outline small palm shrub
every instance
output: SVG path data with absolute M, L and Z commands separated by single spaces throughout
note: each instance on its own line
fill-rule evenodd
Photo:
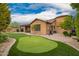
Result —
M 66 31 L 63 32 L 64 36 L 70 36 L 68 32 Z
M 8 39 L 8 36 L 5 34 L 0 33 L 0 43 L 1 43 Z

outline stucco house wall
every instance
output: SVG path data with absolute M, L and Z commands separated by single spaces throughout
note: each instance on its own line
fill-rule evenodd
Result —
M 39 19 L 35 19 L 31 24 L 31 28 L 30 27 L 31 33 L 36 34 L 50 34 L 50 31 L 53 31 L 51 32 L 56 31 L 58 33 L 63 33 L 65 30 L 61 28 L 60 24 L 63 22 L 64 22 L 65 18 L 67 15 L 62 15 L 64 16 L 55 17 L 57 18 L 47 21 L 43 21 Z M 34 31 L 34 29 L 32 27 L 33 25 L 37 25 L 35 24 L 40 24 L 40 31 Z M 53 26 L 53 30 L 51 30 L 51 26 Z
M 61 28 L 60 24 L 63 22 L 64 22 L 66 16 L 62 16 L 58 17 L 54 19 L 55 21 L 56 22 L 52 22 L 52 26 L 53 24 L 55 26 L 55 30 L 59 33 L 63 33 L 65 30 Z
M 47 33 L 45 34 L 50 34 L 50 28 L 51 24 L 49 23 L 47 23 L 46 26 L 46 31 Z
M 54 18 L 56 19 L 52 19 L 48 21 L 44 21 L 39 19 L 34 19 L 36 20 L 32 21 L 32 23 L 27 26 L 28 25 L 24 25 L 19 28 L 18 28 L 21 32 L 21 29 L 23 29 L 23 32 L 29 32 L 35 34 L 50 34 L 50 31 L 53 31 L 51 32 L 55 31 L 59 33 L 63 33 L 65 30 L 61 28 L 60 24 L 63 22 L 64 22 L 65 18 L 67 15 L 63 15 L 65 16 L 61 16 Z M 33 28 L 34 25 L 38 25 L 36 24 L 40 24 L 40 31 L 35 31 Z M 7 31 L 16 32 L 16 30 L 17 28 L 8 28 Z M 51 26 L 53 26 L 53 30 L 51 30 Z
M 30 33 L 30 24 L 29 26 L 25 26 L 25 31 L 28 33 Z
M 31 23 L 31 33 L 36 34 L 47 34 L 47 27 L 46 22 L 39 20 L 35 20 L 35 21 Z M 33 25 L 37 25 L 36 24 L 40 24 L 40 31 L 34 31 L 33 27 L 32 29 Z

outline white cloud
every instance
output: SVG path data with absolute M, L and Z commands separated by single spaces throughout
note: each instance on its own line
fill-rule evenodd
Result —
M 49 10 L 42 12 L 38 14 L 27 14 L 21 15 L 23 14 L 17 14 L 11 15 L 12 21 L 15 21 L 20 23 L 27 24 L 31 22 L 36 18 L 42 19 L 43 20 L 47 20 L 52 19 L 60 15 L 56 15 L 56 10 L 54 9 L 50 9 L 52 10 Z M 65 15 L 69 13 L 67 13 L 62 13 L 62 15 Z
M 36 14 L 36 18 L 43 19 L 44 20 L 48 20 L 55 17 L 56 15 L 56 10 L 54 9 L 50 9 L 52 10 L 49 10 L 42 12 L 38 14 Z
M 55 6 L 60 8 L 61 9 L 63 10 L 61 11 L 68 10 L 73 10 L 71 6 L 70 7 L 70 3 L 57 3 L 59 4 L 54 4 Z
M 15 21 L 15 22 L 24 23 L 25 24 L 26 23 L 27 24 L 33 20 L 34 18 L 35 20 L 35 16 L 31 14 L 22 15 L 20 14 L 13 14 L 15 15 L 11 15 L 12 22 Z
M 11 15 L 12 21 L 15 21 L 20 23 L 27 24 L 31 22 L 36 18 L 42 19 L 43 20 L 47 20 L 52 19 L 58 16 L 63 15 L 69 15 L 69 13 L 71 13 L 73 10 L 70 5 L 71 4 L 65 3 L 66 4 L 63 3 L 59 4 L 61 3 L 57 4 L 50 4 L 53 6 L 60 8 L 63 13 L 61 14 L 57 14 L 59 15 L 55 14 L 60 10 L 57 10 L 53 8 L 47 8 L 46 11 L 40 12 L 42 13 L 34 14 L 24 14 L 24 15 L 19 13 L 17 14 L 13 14 Z M 41 6 L 39 5 L 41 4 L 33 5 L 33 4 L 29 6 L 28 9 L 35 9 Z M 67 10 L 68 12 L 66 12 Z

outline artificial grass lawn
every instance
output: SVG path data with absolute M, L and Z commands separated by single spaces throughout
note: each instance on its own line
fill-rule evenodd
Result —
M 42 37 L 34 36 L 30 36 L 32 37 L 27 36 L 27 37 L 20 38 L 18 44 L 17 45 L 17 49 L 24 52 L 36 53 L 40 53 L 49 51 L 57 47 L 57 43 L 53 41 L 47 40 Z
M 76 50 L 70 46 L 61 42 L 50 40 L 46 38 L 37 36 L 31 36 L 20 33 L 7 33 L 9 36 L 16 39 L 16 42 L 10 50 L 9 53 L 9 55 L 16 56 L 79 56 L 79 51 Z M 41 46 L 40 44 L 41 42 Z M 44 46 L 43 44 L 44 42 Z M 28 39 L 25 39 L 26 38 Z M 37 39 L 38 38 L 40 39 Z

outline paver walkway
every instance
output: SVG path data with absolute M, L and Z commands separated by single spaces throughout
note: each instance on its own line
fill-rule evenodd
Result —
M 77 42 L 78 41 L 70 37 L 65 37 L 63 34 L 58 34 L 58 33 L 57 34 L 53 34 L 53 35 L 40 35 L 41 36 L 51 39 L 52 40 L 60 41 L 64 43 L 67 44 L 78 50 L 79 51 L 79 42 Z M 27 33 L 28 35 L 34 35 L 34 34 L 29 34 L 29 33 Z M 39 35 L 38 35 L 39 36 Z
M 16 40 L 12 38 L 9 39 L 2 43 L 0 43 L 0 56 L 7 56 L 10 49 L 15 42 Z

